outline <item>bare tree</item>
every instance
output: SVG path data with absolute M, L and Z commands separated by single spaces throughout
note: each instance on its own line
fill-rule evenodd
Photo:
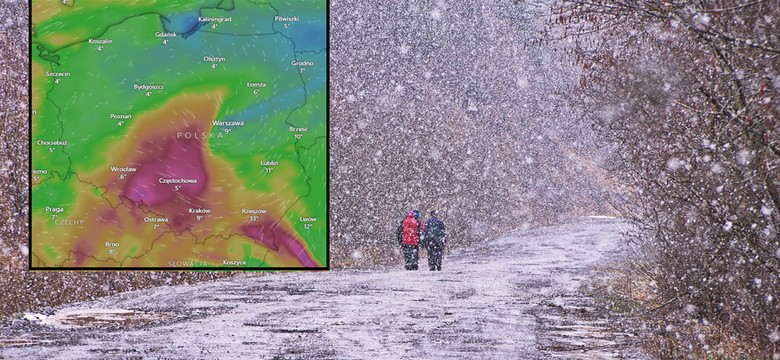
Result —
M 777 1 L 667 1 L 563 0 L 556 3 L 546 36 L 572 40 L 566 51 L 584 69 L 580 91 L 573 98 L 617 149 L 611 168 L 630 191 L 622 211 L 638 225 L 632 246 L 639 256 L 633 269 L 651 285 L 654 324 L 660 337 L 654 338 L 656 355 L 675 358 L 685 354 L 747 355 L 768 358 L 777 353 L 780 328 L 780 237 L 778 233 L 780 222 L 780 131 L 778 125 L 780 114 L 780 38 L 777 30 L 780 19 L 780 7 Z
M 571 65 L 548 59 L 550 52 L 540 43 L 524 48 L 522 43 L 545 21 L 540 15 L 547 9 L 537 4 L 514 5 L 511 0 L 467 2 L 407 0 L 381 3 L 345 0 L 332 7 L 331 59 L 331 233 L 333 266 L 369 265 L 377 261 L 397 261 L 394 232 L 404 212 L 418 206 L 424 211 L 435 208 L 447 223 L 453 247 L 478 242 L 512 228 L 553 223 L 570 216 L 608 213 L 611 209 L 603 199 L 606 192 L 595 156 L 603 151 L 592 142 L 592 131 L 566 108 L 563 95 L 574 85 Z

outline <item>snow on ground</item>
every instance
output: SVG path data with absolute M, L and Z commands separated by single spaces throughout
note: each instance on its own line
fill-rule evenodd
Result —
M 597 274 L 594 267 L 619 251 L 620 232 L 628 226 L 619 220 L 587 218 L 571 224 L 516 232 L 478 247 L 446 255 L 442 272 L 404 271 L 400 259 L 397 267 L 380 270 L 337 270 L 329 272 L 292 272 L 238 277 L 222 281 L 185 286 L 163 287 L 128 293 L 54 310 L 47 316 L 30 315 L 0 326 L 0 358 L 94 359 L 160 357 L 178 359 L 207 358 L 266 359 L 437 359 L 441 358 L 520 359 L 574 358 L 581 359 L 639 358 L 630 343 L 631 334 L 622 334 L 592 311 L 592 300 L 578 290 Z

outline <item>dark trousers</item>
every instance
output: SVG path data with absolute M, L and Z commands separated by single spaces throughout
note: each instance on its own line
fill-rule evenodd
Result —
M 441 270 L 443 246 L 434 245 L 430 243 L 427 247 L 428 259 L 428 263 L 430 271 L 437 270 Z
M 402 249 L 405 259 L 405 270 L 417 270 L 418 268 L 419 250 L 417 245 L 411 245 L 403 244 Z

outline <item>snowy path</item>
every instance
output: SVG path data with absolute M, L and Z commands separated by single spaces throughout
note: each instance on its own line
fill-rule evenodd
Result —
M 616 250 L 620 232 L 626 225 L 620 221 L 590 219 L 571 224 L 515 233 L 476 248 L 446 256 L 442 272 L 408 272 L 399 267 L 385 270 L 343 270 L 319 273 L 284 273 L 242 277 L 211 283 L 137 291 L 64 308 L 41 324 L 24 320 L 0 326 L 0 358 L 94 359 L 113 358 L 174 358 L 361 359 L 368 358 L 401 359 L 478 358 L 483 359 L 527 359 L 572 358 L 585 359 L 632 358 L 633 350 L 626 346 L 628 336 L 617 332 L 591 311 L 590 300 L 577 290 L 597 273 L 593 268 Z M 146 313 L 118 312 L 109 317 L 108 311 L 94 309 L 127 309 Z

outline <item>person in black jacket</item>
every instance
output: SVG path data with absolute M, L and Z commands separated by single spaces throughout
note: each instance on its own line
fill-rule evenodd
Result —
M 439 219 L 438 220 L 436 211 L 430 211 L 431 218 L 424 224 L 424 234 L 423 236 L 428 255 L 429 271 L 441 270 L 443 249 L 446 244 L 446 235 L 444 222 Z

